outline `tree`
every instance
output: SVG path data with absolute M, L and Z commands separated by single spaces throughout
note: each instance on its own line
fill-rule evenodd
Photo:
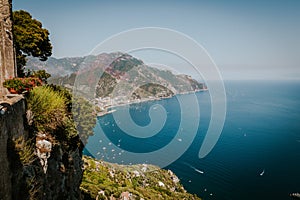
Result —
M 13 11 L 13 34 L 16 53 L 17 69 L 17 73 L 19 77 L 24 77 L 24 67 L 26 64 L 26 57 L 29 56 L 38 57 L 42 61 L 46 61 L 48 57 L 52 55 L 52 46 L 49 39 L 49 31 L 42 27 L 42 23 L 35 19 L 33 19 L 31 15 L 25 11 L 22 10 L 18 11 Z

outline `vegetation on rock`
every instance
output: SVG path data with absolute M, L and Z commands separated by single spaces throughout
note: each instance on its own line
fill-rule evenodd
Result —
M 186 192 L 180 183 L 178 178 L 174 173 L 169 170 L 161 169 L 155 166 L 146 164 L 134 165 L 119 165 L 93 159 L 85 156 L 83 159 L 85 169 L 81 186 L 81 189 L 85 195 L 85 199 L 123 199 L 124 197 L 128 197 L 128 199 L 151 199 L 155 200 L 162 199 L 166 200 L 171 199 L 181 199 L 200 200 L 196 195 L 192 195 Z
M 81 97 L 72 96 L 70 92 L 66 89 L 60 86 L 50 85 L 34 88 L 29 94 L 27 98 L 28 104 L 28 108 L 32 113 L 33 119 L 33 123 L 36 128 L 38 132 L 50 134 L 57 138 L 70 140 L 69 139 L 79 136 L 84 145 L 87 141 L 89 136 L 93 135 L 93 129 L 96 123 L 96 115 L 92 105 L 88 101 Z
M 23 199 L 43 199 L 47 200 L 54 199 L 81 199 L 81 194 L 79 187 L 82 177 L 82 155 L 83 145 L 76 129 L 76 125 L 73 118 L 72 109 L 72 96 L 69 91 L 59 86 L 48 85 L 36 87 L 31 90 L 26 97 L 28 107 L 27 118 L 26 133 L 22 136 L 14 139 L 14 175 L 13 179 L 16 189 L 14 192 L 15 197 L 12 199 L 18 199 L 20 196 Z M 90 124 L 83 129 L 90 134 L 95 124 Z
M 33 114 L 33 124 L 39 132 L 44 133 L 50 133 L 54 130 L 56 130 L 59 126 L 63 126 L 66 120 L 67 115 L 66 104 L 65 105 L 66 100 L 64 96 L 55 91 L 48 86 L 44 86 L 42 87 L 35 87 L 29 94 L 27 99 L 28 103 L 28 108 Z
M 15 148 L 19 156 L 20 160 L 22 164 L 22 165 L 26 166 L 32 164 L 36 159 L 36 157 L 34 153 L 35 147 L 34 148 L 34 143 L 32 139 L 30 140 L 27 139 L 23 136 L 17 137 L 14 141 Z

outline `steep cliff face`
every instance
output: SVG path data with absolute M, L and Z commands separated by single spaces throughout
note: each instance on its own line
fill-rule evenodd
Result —
M 45 200 L 64 199 L 68 200 L 77 199 L 81 199 L 79 187 L 81 182 L 82 176 L 82 169 L 81 150 L 77 149 L 73 149 L 69 150 L 64 148 L 62 144 L 55 144 L 48 159 L 47 169 L 46 174 L 39 158 L 35 156 L 36 157 L 32 163 L 28 164 L 24 164 L 18 160 L 13 161 L 14 167 L 12 170 L 13 174 L 14 174 L 12 183 L 13 187 L 12 194 L 12 199 L 41 199 Z
M 81 154 L 78 149 L 68 151 L 58 144 L 59 145 L 55 145 L 50 157 L 48 159 L 48 166 L 47 171 L 48 172 L 44 173 L 43 167 L 38 160 L 29 165 L 23 165 L 14 170 L 16 175 L 14 179 L 14 185 L 18 187 L 13 191 L 13 199 L 20 199 L 20 197 L 27 199 L 41 199 L 45 200 L 64 199 L 80 199 L 80 193 L 79 186 L 81 182 L 82 172 L 81 165 L 82 167 Z
M 69 146 L 58 140 L 53 140 L 50 135 L 46 136 L 43 140 L 51 143 L 51 148 L 47 158 L 47 170 L 43 164 L 41 155 L 38 154 L 39 149 L 45 151 L 38 143 L 39 139 L 28 124 L 26 117 L 26 110 L 25 99 L 20 96 L 16 96 L 11 100 L 1 101 L 0 128 L 0 200 L 23 199 L 37 199 L 41 200 L 68 199 L 81 199 L 80 187 L 83 172 L 82 167 L 82 147 L 78 145 Z M 80 144 L 79 138 L 74 138 L 72 142 L 75 144 Z
M 0 186 L 1 184 L 0 191 L 0 200 L 12 199 L 12 192 L 13 188 L 12 179 L 13 172 L 11 168 L 14 161 L 13 155 L 13 147 L 12 143 L 13 139 L 20 136 L 24 134 L 23 118 L 25 113 L 25 102 L 23 98 L 19 96 L 17 96 L 10 99 L 0 99 Z

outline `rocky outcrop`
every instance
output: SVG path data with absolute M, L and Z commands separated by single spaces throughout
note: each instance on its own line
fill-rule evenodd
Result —
M 29 136 L 25 141 L 33 141 L 32 146 L 34 149 L 34 156 L 31 162 L 23 159 L 18 159 L 21 161 L 14 162 L 14 167 L 13 172 L 15 175 L 13 179 L 14 190 L 12 199 L 31 199 L 54 200 L 58 199 L 73 200 L 81 199 L 81 193 L 79 187 L 81 183 L 83 171 L 82 166 L 82 147 L 71 147 L 63 143 L 63 141 L 55 140 L 48 135 L 41 136 L 39 135 L 33 138 Z M 21 158 L 23 153 L 18 150 L 15 152 Z
M 41 192 L 37 199 L 49 200 L 58 199 L 72 200 L 77 199 L 81 199 L 79 187 L 81 183 L 82 175 L 82 167 L 81 150 L 79 149 L 67 150 L 60 144 L 54 145 L 54 146 L 50 156 L 47 161 L 47 169 L 46 174 L 43 167 L 43 171 L 39 173 L 39 176 L 43 175 L 42 185 L 40 190 L 44 192 Z
M 45 174 L 44 167 L 37 157 L 31 164 L 25 164 L 15 163 L 15 169 L 13 169 L 14 174 L 13 181 L 14 190 L 12 192 L 12 199 L 31 199 L 52 200 L 63 199 L 70 200 L 81 199 L 81 194 L 79 188 L 81 182 L 82 176 L 82 172 L 81 165 L 82 167 L 81 152 L 77 149 L 78 150 L 67 151 L 60 145 L 55 145 L 51 153 L 51 155 L 47 160 L 47 170 Z
M 46 134 L 38 134 L 36 138 L 36 153 L 38 157 L 43 168 L 43 170 L 45 174 L 47 173 L 48 163 L 48 158 L 50 157 L 52 148 L 52 144 L 51 142 L 47 140 L 47 138 Z
M 0 200 L 23 199 L 32 199 L 47 200 L 64 199 L 66 200 L 81 199 L 81 193 L 79 187 L 81 183 L 83 171 L 82 168 L 82 148 L 79 146 L 64 145 L 62 141 L 54 141 L 48 136 L 36 136 L 27 122 L 26 115 L 26 102 L 24 98 L 18 95 L 11 98 L 0 101 L 0 191 Z
M 125 200 L 155 199 L 160 200 L 160 199 L 169 200 L 180 199 L 201 200 L 197 196 L 189 193 L 184 189 L 176 175 L 172 171 L 161 169 L 156 166 L 147 164 L 131 165 L 120 165 L 97 160 L 86 156 L 83 158 L 85 170 L 81 187 L 86 200 L 96 199 Z

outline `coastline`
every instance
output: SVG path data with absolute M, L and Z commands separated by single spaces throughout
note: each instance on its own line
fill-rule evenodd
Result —
M 138 99 L 127 100 L 126 102 L 118 102 L 110 104 L 103 105 L 99 105 L 99 102 L 95 105 L 99 107 L 104 107 L 104 110 L 99 112 L 97 112 L 97 117 L 101 117 L 114 112 L 118 110 L 114 109 L 112 109 L 122 106 L 131 105 L 146 102 L 155 101 L 159 101 L 164 99 L 168 99 L 173 97 L 177 95 L 182 95 L 189 94 L 193 93 L 202 92 L 208 91 L 208 89 L 197 89 L 199 90 L 181 92 L 173 95 L 162 97 L 150 97 L 146 98 Z M 113 100 L 110 101 L 114 101 L 114 98 Z

